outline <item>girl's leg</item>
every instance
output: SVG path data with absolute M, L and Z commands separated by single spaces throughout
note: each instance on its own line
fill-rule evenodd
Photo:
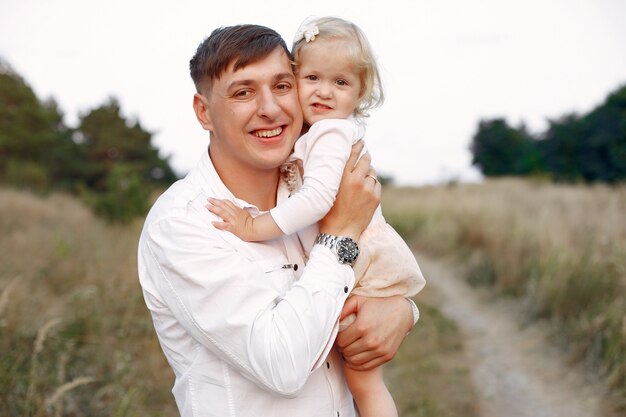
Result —
M 347 367 L 344 367 L 348 386 L 352 394 L 361 417 L 396 417 L 398 416 L 394 401 L 383 381 L 382 366 L 369 371 L 355 371 Z

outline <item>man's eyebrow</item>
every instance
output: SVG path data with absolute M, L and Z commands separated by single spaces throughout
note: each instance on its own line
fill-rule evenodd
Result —
M 234 88 L 252 85 L 259 81 L 258 80 L 250 79 L 244 79 L 240 80 L 236 80 L 227 86 L 227 92 Z M 287 79 L 294 80 L 295 78 L 294 74 L 290 72 L 285 72 L 277 74 L 273 77 L 273 81 L 276 82 Z
M 227 86 L 227 90 L 230 90 L 234 88 L 242 86 L 246 86 L 250 85 L 254 83 L 254 80 L 248 79 L 244 79 L 242 80 L 238 80 L 234 81 L 230 84 Z
M 281 73 L 276 75 L 275 78 L 276 82 L 277 81 L 285 79 L 295 79 L 295 77 L 293 73 L 291 72 L 284 72 L 286 73 Z

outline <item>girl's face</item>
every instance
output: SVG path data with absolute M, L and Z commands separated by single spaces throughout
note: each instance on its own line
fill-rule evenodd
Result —
M 350 46 L 346 41 L 328 40 L 317 39 L 311 44 L 301 50 L 299 55 L 297 77 L 299 99 L 305 121 L 310 125 L 319 120 L 333 118 L 345 119 L 352 114 L 360 101 L 361 84 L 358 71 L 344 51 Z

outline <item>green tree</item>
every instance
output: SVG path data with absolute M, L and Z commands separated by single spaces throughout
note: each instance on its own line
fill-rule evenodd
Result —
M 549 121 L 549 127 L 538 144 L 543 159 L 547 170 L 554 179 L 559 181 L 576 182 L 583 180 L 580 169 L 581 160 L 581 145 L 583 140 L 582 131 L 582 125 L 580 119 L 576 114 L 568 115 L 556 120 Z
M 499 118 L 490 120 L 480 120 L 477 133 L 473 136 L 470 148 L 472 155 L 472 164 L 480 168 L 484 175 L 489 176 L 526 175 L 542 171 L 542 165 L 540 155 L 533 139 L 522 124 L 518 129 L 509 126 L 506 120 Z
M 625 85 L 608 96 L 604 103 L 592 111 L 581 120 L 583 139 L 581 145 L 580 167 L 582 176 L 586 181 L 593 182 L 598 181 L 612 183 L 626 179 L 626 87 Z
M 63 116 L 54 100 L 40 101 L 31 88 L 6 62 L 0 60 L 0 174 L 4 182 L 20 186 L 27 186 L 38 189 L 45 189 L 65 183 L 63 179 L 74 166 L 70 161 L 78 159 L 79 149 L 71 139 L 70 131 L 63 124 Z
M 517 129 L 511 127 L 502 119 L 484 120 L 479 123 L 478 130 L 472 140 L 471 150 L 473 155 L 473 164 L 479 167 L 485 176 L 547 174 L 556 180 L 574 182 L 578 181 L 615 183 L 626 179 L 626 86 L 622 86 L 610 94 L 604 102 L 587 114 L 582 116 L 571 114 L 549 122 L 549 128 L 537 140 L 528 134 L 523 125 Z
M 87 189 L 83 189 L 83 197 L 93 208 L 96 213 L 111 221 L 126 222 L 131 220 L 146 213 L 149 207 L 148 201 L 150 194 L 150 190 L 140 178 L 132 166 L 119 163 L 113 166 L 106 178 L 106 185 L 103 190 L 97 192 Z
M 612 183 L 626 179 L 626 85 L 609 95 L 603 103 L 584 116 L 569 115 L 555 121 L 551 121 L 548 129 L 540 143 L 541 152 L 548 171 L 558 180 L 570 181 L 605 182 Z
M 90 170 L 87 177 L 87 186 L 96 190 L 106 190 L 108 177 L 115 165 L 124 163 L 127 171 L 138 176 L 145 184 L 169 184 L 177 178 L 166 160 L 158 156 L 158 150 L 151 144 L 152 134 L 142 128 L 138 121 L 129 121 L 122 116 L 119 104 L 114 98 L 110 98 L 105 104 L 88 112 L 80 118 L 80 124 L 75 135 L 79 138 L 85 150 L 86 158 L 90 165 Z
M 68 128 L 63 122 L 63 115 L 55 101 L 51 99 L 44 101 L 39 100 L 29 85 L 4 61 L 0 60 L 0 179 L 2 183 L 44 191 L 61 188 L 80 193 L 99 213 L 113 220 L 125 221 L 146 211 L 149 193 L 155 188 L 169 185 L 176 177 L 167 160 L 159 156 L 158 151 L 152 144 L 152 134 L 142 128 L 138 121 L 130 121 L 122 116 L 119 104 L 114 98 L 81 116 L 78 129 Z
M 98 213 L 112 220 L 127 221 L 134 217 L 145 213 L 148 207 L 148 198 L 151 190 L 155 187 L 168 185 L 177 178 L 167 161 L 158 155 L 158 151 L 152 144 L 152 134 L 142 128 L 138 121 L 130 121 L 122 116 L 119 103 L 113 97 L 104 104 L 80 117 L 80 125 L 74 134 L 80 142 L 88 164 L 88 169 L 84 178 L 86 187 L 82 193 Z

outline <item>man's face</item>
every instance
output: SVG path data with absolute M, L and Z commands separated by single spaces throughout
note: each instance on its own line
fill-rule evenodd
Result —
M 301 131 L 302 123 L 302 115 L 298 99 L 296 82 L 289 59 L 283 49 L 278 47 L 264 59 L 234 71 L 232 64 L 219 79 L 214 80 L 212 88 L 207 98 L 207 113 L 209 121 L 205 127 L 211 131 L 211 156 L 219 172 L 246 172 L 275 169 L 285 161 Z

